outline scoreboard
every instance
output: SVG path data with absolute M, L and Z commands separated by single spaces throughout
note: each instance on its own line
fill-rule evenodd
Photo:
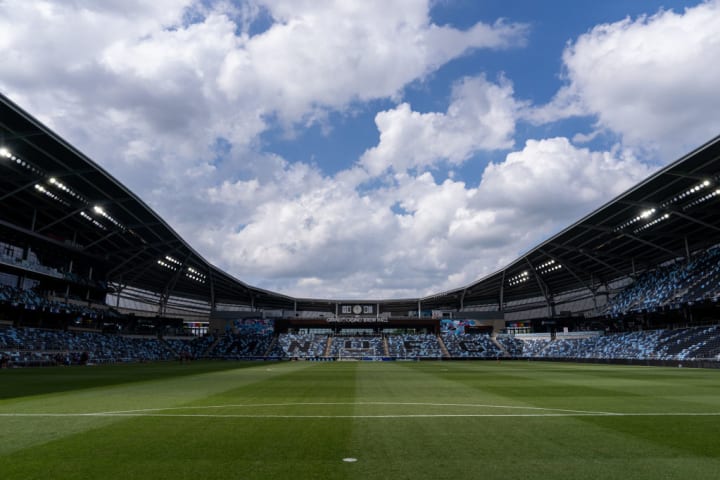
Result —
M 350 315 L 362 316 L 369 315 L 376 315 L 376 306 L 373 304 L 362 304 L 358 303 L 356 304 L 340 304 L 338 310 L 338 314 L 343 316 Z

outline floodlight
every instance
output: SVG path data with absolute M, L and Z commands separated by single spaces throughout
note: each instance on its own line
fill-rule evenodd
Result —
M 10 152 L 7 148 L 3 147 L 0 147 L 0 156 L 4 157 L 5 158 L 9 158 L 11 157 L 11 153 Z
M 642 218 L 646 218 L 654 214 L 656 209 L 652 208 L 642 212 L 640 216 Z

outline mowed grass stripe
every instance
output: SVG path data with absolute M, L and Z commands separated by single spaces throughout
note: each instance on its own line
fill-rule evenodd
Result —
M 0 418 L 0 433 L 7 427 L 19 436 L 65 429 L 68 420 L 93 423 L 92 427 L 27 448 L 0 455 L 0 478 L 72 478 L 241 478 L 245 479 L 364 478 L 641 478 L 711 478 L 718 471 L 720 451 L 714 440 L 720 424 L 719 417 L 501 417 L 425 418 L 404 416 L 487 412 L 513 413 L 513 407 L 606 411 L 622 405 L 616 412 L 697 414 L 699 405 L 708 413 L 720 413 L 717 403 L 709 398 L 720 372 L 637 368 L 560 364 L 529 364 L 525 362 L 349 363 L 323 364 L 287 362 L 157 381 L 80 390 L 73 393 L 89 407 L 91 394 L 98 394 L 92 411 L 120 411 L 106 407 L 110 404 L 131 410 L 144 401 L 147 409 L 160 408 L 159 416 L 112 418 L 110 424 L 103 424 L 104 418 L 56 419 Z M 35 410 L 45 402 L 59 412 L 59 406 L 73 391 L 15 400 L 12 405 L 0 402 L 3 410 Z M 289 418 L 203 417 L 192 414 L 210 407 L 220 415 L 284 415 Z M 704 399 L 699 404 L 689 401 L 694 390 Z M 335 418 L 307 418 L 316 414 L 332 414 Z M 357 415 L 382 415 L 386 418 L 361 418 Z M 353 464 L 341 461 L 347 457 L 358 458 Z M 127 398 L 111 399 L 120 390 Z M 645 395 L 633 383 L 647 386 Z M 172 417 L 172 411 L 191 416 Z
M 43 375 L 55 374 L 59 379 L 65 379 L 66 384 L 59 392 L 10 398 L 0 401 L 0 413 L 55 413 L 59 414 L 74 413 L 81 414 L 145 408 L 166 408 L 185 404 L 242 384 L 254 384 L 299 367 L 295 364 L 254 364 L 211 362 L 195 365 L 161 364 L 149 365 L 149 373 L 141 371 L 144 365 L 77 368 L 43 368 Z M 122 417 L 103 416 L 89 417 L 34 418 L 0 417 L 0 455 L 36 446 L 121 421 Z M 33 384 L 37 375 L 37 369 L 12 370 L 13 375 L 5 376 L 5 371 L 0 372 L 0 378 L 5 388 L 12 389 L 14 385 L 23 392 L 29 381 L 21 374 L 25 372 Z M 101 374 L 107 377 L 98 387 L 90 388 L 84 375 L 94 378 Z
M 640 419 L 637 433 L 613 428 L 626 423 L 624 418 L 485 418 L 445 419 L 441 422 L 401 419 L 383 424 L 359 419 L 365 438 L 357 446 L 366 445 L 365 461 L 357 464 L 357 478 L 375 478 L 385 475 L 391 478 L 432 478 L 426 472 L 434 472 L 440 478 L 684 478 L 688 475 L 710 475 L 718 466 L 717 458 L 718 448 L 710 440 L 719 423 L 717 418 L 697 419 L 705 428 L 695 430 L 683 419 Z M 493 362 L 471 363 L 453 364 L 402 364 L 406 369 L 415 371 L 410 383 L 423 385 L 424 390 L 431 390 L 433 385 L 444 388 L 466 401 L 474 399 L 478 404 L 496 400 L 500 391 L 508 393 L 499 401 L 508 404 L 533 400 L 532 404 L 558 408 L 565 405 L 602 410 L 609 406 L 618 406 L 609 394 L 598 395 L 587 385 L 582 366 L 568 365 L 548 367 L 544 365 L 511 363 L 499 365 Z M 642 380 L 643 373 L 655 373 L 654 369 L 634 369 L 619 374 L 614 367 L 603 367 L 609 373 L 626 378 Z M 676 447 L 693 438 L 695 431 L 705 439 L 705 450 L 695 455 L 691 442 L 688 449 Z M 671 391 L 687 395 L 681 371 L 674 376 L 680 383 Z M 660 408 L 666 405 L 672 413 L 678 404 L 660 399 L 652 406 Z M 621 395 L 621 390 L 614 395 L 622 396 L 626 408 L 637 394 Z M 661 440 L 673 431 L 680 433 L 671 444 Z M 659 427 L 649 431 L 641 428 L 647 422 Z M 387 385 L 383 391 L 403 389 L 402 384 L 394 387 Z M 421 438 L 423 442 L 412 442 L 412 447 L 406 448 L 409 439 Z M 707 380 L 718 380 L 717 372 L 711 372 Z M 443 381 L 435 382 L 425 376 L 439 377 Z M 456 388 L 448 388 L 448 381 L 456 382 Z M 578 383 L 576 390 L 572 388 L 572 379 Z M 533 394 L 543 395 L 538 400 Z
M 458 367 L 447 372 L 420 364 L 415 367 L 446 377 L 487 394 L 491 393 L 499 397 L 510 398 L 527 405 L 545 408 L 588 410 L 587 405 L 603 405 L 598 411 L 635 413 L 648 412 L 720 412 L 720 396 L 718 390 L 720 370 L 678 369 L 647 367 L 538 362 L 522 362 L 462 362 Z M 656 409 L 661 398 L 674 408 L 666 410 Z
M 82 367 L 60 367 L 0 370 L 0 406 L 4 400 L 86 389 L 94 389 L 111 386 L 189 376 L 225 370 L 231 370 L 254 365 L 250 363 L 244 365 L 230 362 L 207 361 L 184 364 L 177 368 L 178 364 L 163 363 L 114 365 Z
M 211 419 L 198 417 L 168 418 L 136 417 L 47 443 L 37 448 L 20 451 L 0 459 L 0 478 L 47 478 L 48 466 L 52 468 L 53 478 L 258 478 L 293 478 L 301 471 L 306 478 L 342 478 L 336 467 L 346 453 L 344 445 L 351 436 L 351 421 L 314 421 L 311 425 L 270 419 Z M 260 366 L 223 375 L 224 391 L 185 403 L 216 404 L 223 401 L 252 402 L 258 399 L 277 398 L 284 390 L 292 398 L 304 398 L 310 393 L 334 399 L 336 390 L 343 399 L 354 398 L 354 364 L 344 369 L 336 389 L 327 380 L 327 376 L 309 373 L 308 364 L 284 364 L 267 368 Z M 266 378 L 262 381 L 247 383 L 240 380 L 249 374 Z M 295 390 L 298 385 L 303 385 L 305 394 Z

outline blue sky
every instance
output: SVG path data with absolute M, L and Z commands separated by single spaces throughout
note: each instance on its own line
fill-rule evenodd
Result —
M 429 75 L 407 85 L 403 92 L 403 100 L 410 103 L 416 112 L 431 112 L 446 109 L 453 82 L 465 76 L 483 74 L 492 79 L 504 77 L 512 81 L 516 98 L 538 104 L 550 102 L 562 83 L 563 67 L 561 53 L 567 44 L 597 25 L 674 9 L 678 11 L 698 3 L 686 1 L 657 1 L 629 2 L 621 0 L 598 2 L 570 0 L 547 2 L 519 1 L 481 1 L 460 0 L 435 2 L 430 9 L 431 20 L 438 25 L 450 25 L 459 29 L 466 29 L 479 21 L 490 23 L 503 19 L 508 22 L 521 22 L 528 26 L 525 46 L 496 50 L 477 49 L 450 61 Z M 295 131 L 290 135 L 280 126 L 266 130 L 261 137 L 265 149 L 278 154 L 289 160 L 315 163 L 324 173 L 333 174 L 351 166 L 378 137 L 373 119 L 377 111 L 392 108 L 394 102 L 390 99 L 379 99 L 373 102 L 353 104 L 352 114 L 333 112 L 326 125 L 315 125 Z M 514 137 L 518 145 L 529 139 L 560 135 L 571 137 L 577 133 L 592 131 L 593 116 L 581 116 L 536 126 L 525 123 L 517 126 Z M 459 178 L 472 185 L 479 183 L 481 172 L 489 161 L 500 161 L 508 151 L 481 151 L 455 170 Z M 595 148 L 611 148 L 618 138 L 610 132 L 606 132 L 594 141 L 586 143 Z M 442 176 L 447 174 L 440 165 L 436 171 Z M 663 163 L 663 158 L 650 158 Z
M 337 298 L 389 298 L 422 295 L 465 285 L 497 269 L 670 162 L 719 133 L 720 39 L 719 1 L 534 1 L 408 0 L 92 1 L 61 2 L 8 0 L 0 4 L 0 90 L 81 149 L 146 201 L 208 260 L 246 282 L 292 295 Z

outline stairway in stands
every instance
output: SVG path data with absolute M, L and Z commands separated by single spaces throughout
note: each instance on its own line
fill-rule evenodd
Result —
M 271 356 L 271 353 L 276 345 L 278 341 L 278 335 L 273 335 L 273 338 L 270 344 L 262 356 L 267 357 Z
M 221 336 L 217 336 L 211 345 L 203 352 L 202 357 L 208 357 L 218 344 L 221 340 L 222 338 Z
M 333 340 L 333 335 L 329 335 L 327 339 L 326 346 L 324 352 L 324 356 L 329 358 L 330 354 Z
M 450 354 L 440 334 L 437 334 L 437 339 L 444 358 L 449 358 Z
M 509 352 L 507 350 L 501 343 L 497 341 L 497 337 L 495 335 L 491 336 L 491 340 L 496 347 L 501 351 L 503 356 L 505 357 L 509 357 L 511 356 Z

